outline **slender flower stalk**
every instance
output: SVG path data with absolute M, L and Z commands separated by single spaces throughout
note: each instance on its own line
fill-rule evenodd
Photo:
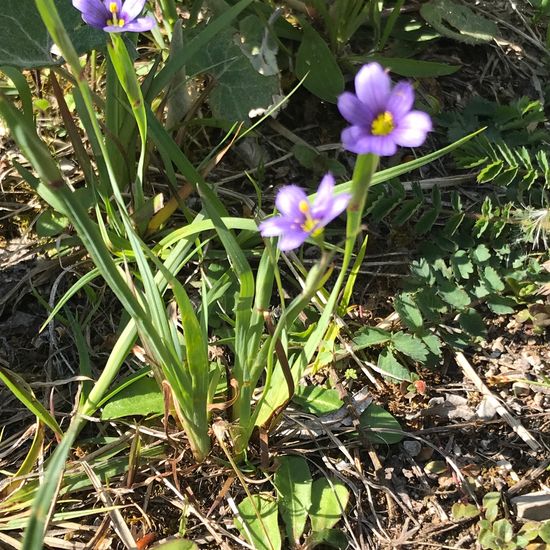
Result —
M 338 107 L 342 116 L 352 125 L 342 131 L 342 140 L 344 148 L 353 153 L 362 154 L 370 153 L 380 156 L 392 156 L 397 150 L 397 146 L 416 147 L 423 144 L 428 132 L 432 130 L 432 123 L 429 114 L 412 109 L 414 102 L 414 89 L 410 83 L 401 80 L 392 90 L 389 74 L 377 63 L 371 63 L 362 67 L 355 77 L 355 94 L 348 92 L 341 94 L 338 100 Z
M 345 210 L 351 198 L 349 194 L 334 195 L 335 180 L 331 174 L 326 174 L 321 181 L 318 191 L 312 204 L 303 190 L 296 185 L 289 185 L 281 188 L 276 198 L 276 206 L 281 215 L 267 219 L 260 223 L 259 228 L 263 237 L 281 237 L 278 246 L 281 251 L 287 251 L 297 248 L 309 237 L 319 237 L 325 226 Z
M 111 33 L 130 32 L 144 32 L 152 29 L 156 25 L 155 20 L 151 17 L 146 17 L 142 18 L 138 17 L 143 10 L 146 0 L 99 0 L 72 0 L 73 6 L 81 12 L 83 21 L 91 26 Z

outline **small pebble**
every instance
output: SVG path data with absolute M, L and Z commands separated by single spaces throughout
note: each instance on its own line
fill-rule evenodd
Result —
M 529 395 L 531 389 L 530 385 L 522 382 L 514 382 L 512 385 L 512 389 L 515 396 L 518 397 L 523 397 Z
M 422 449 L 422 446 L 420 442 L 413 440 L 405 440 L 403 443 L 403 447 L 405 450 L 411 457 L 415 457 L 419 455 Z

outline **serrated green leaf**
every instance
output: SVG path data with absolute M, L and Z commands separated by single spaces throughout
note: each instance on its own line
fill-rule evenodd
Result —
M 461 327 L 464 331 L 473 336 L 485 338 L 487 333 L 485 324 L 481 316 L 477 313 L 475 309 L 470 308 L 461 313 L 458 320 Z
M 313 533 L 319 533 L 333 527 L 339 521 L 346 509 L 349 498 L 349 490 L 342 482 L 336 479 L 327 479 L 325 476 L 313 481 L 311 495 L 311 506 L 309 514 Z
M 281 536 L 278 524 L 278 511 L 277 504 L 272 495 L 264 493 L 260 493 L 244 499 L 238 506 L 240 517 L 235 517 L 235 523 L 241 535 L 257 550 L 281 550 Z M 246 528 L 241 521 L 241 517 L 246 525 Z
M 484 281 L 488 284 L 491 289 L 496 292 L 500 292 L 504 290 L 505 286 L 497 271 L 491 266 L 487 266 L 483 271 L 483 277 Z
M 393 195 L 389 195 L 381 194 L 376 200 L 369 210 L 368 212 L 369 216 L 373 223 L 378 223 L 384 218 L 399 204 L 399 200 Z
M 274 98 L 279 92 L 278 76 L 265 76 L 257 72 L 250 61 L 235 41 L 235 29 L 227 28 L 220 32 L 212 39 L 191 59 L 187 68 L 188 74 L 208 72 L 215 78 L 215 84 L 208 98 L 210 107 L 214 117 L 233 122 L 238 121 L 249 122 L 252 114 L 260 114 L 274 104 Z
M 161 414 L 164 410 L 164 400 L 163 395 L 155 379 L 148 377 L 144 377 L 138 379 L 115 395 L 104 407 L 101 416 L 101 420 L 110 420 L 130 416 L 147 416 L 151 414 Z
M 485 262 L 491 258 L 491 253 L 487 246 L 483 244 L 479 244 L 472 252 L 472 258 L 475 262 L 480 263 Z
M 344 404 L 339 395 L 338 391 L 334 389 L 328 389 L 321 386 L 311 385 L 307 386 L 298 386 L 293 401 L 297 403 L 305 412 L 319 416 L 335 411 L 341 408 Z
M 472 263 L 469 258 L 468 253 L 464 250 L 459 250 L 451 256 L 450 261 L 452 267 L 454 272 L 457 279 L 468 279 L 470 275 L 474 272 L 474 268 Z
M 357 332 L 353 340 L 354 349 L 359 350 L 372 346 L 386 343 L 390 341 L 391 337 L 391 332 L 375 327 L 364 327 Z
M 304 458 L 297 456 L 282 456 L 279 460 L 279 467 L 274 476 L 274 484 L 278 493 L 278 503 L 279 511 L 285 523 L 287 535 L 294 546 L 298 542 L 305 529 L 305 525 L 312 502 L 312 478 L 307 462 Z
M 400 208 L 395 215 L 393 219 L 393 223 L 397 226 L 400 226 L 407 222 L 418 210 L 423 203 L 422 199 L 415 198 L 403 202 Z
M 415 225 L 414 230 L 417 235 L 422 235 L 428 232 L 432 228 L 436 221 L 439 215 L 440 209 L 436 208 L 432 208 L 427 211 L 423 214 Z
M 415 301 L 413 293 L 402 293 L 394 300 L 394 307 L 399 315 L 400 319 L 407 327 L 413 331 L 420 329 L 423 325 L 422 315 Z
M 394 378 L 399 381 L 407 380 L 411 380 L 410 372 L 408 369 L 399 363 L 389 348 L 386 348 L 379 354 L 377 366 L 382 370 L 384 375 L 390 378 Z
M 486 183 L 491 181 L 500 174 L 503 168 L 504 164 L 502 160 L 497 160 L 485 166 L 478 174 L 477 179 L 478 183 Z
M 444 301 L 458 309 L 462 309 L 469 305 L 471 301 L 470 298 L 464 289 L 459 287 L 452 282 L 439 277 L 438 293 Z
M 380 431 L 366 433 L 368 439 L 373 443 L 390 445 L 400 442 L 403 438 L 403 434 L 399 433 L 402 429 L 398 421 L 388 412 L 383 408 L 375 404 L 371 404 L 361 415 L 359 420 L 362 427 L 366 429 L 376 430 Z M 388 429 L 388 432 L 383 431 Z
M 310 24 L 303 22 L 304 31 L 302 40 L 296 56 L 296 76 L 300 79 L 305 78 L 303 85 L 307 89 L 321 99 L 335 103 L 337 97 L 344 89 L 344 78 L 336 59 L 323 39 Z
M 427 358 L 428 354 L 428 350 L 425 344 L 419 338 L 402 332 L 398 332 L 392 336 L 391 343 L 396 350 L 406 355 L 415 361 L 424 362 Z

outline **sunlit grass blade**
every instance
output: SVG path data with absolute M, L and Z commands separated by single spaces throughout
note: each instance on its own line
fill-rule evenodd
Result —
M 59 435 L 63 435 L 63 432 L 55 419 L 36 398 L 28 385 L 19 375 L 8 369 L 0 366 L 0 379 L 19 401 L 23 403 L 28 410 L 35 414 L 38 419 Z

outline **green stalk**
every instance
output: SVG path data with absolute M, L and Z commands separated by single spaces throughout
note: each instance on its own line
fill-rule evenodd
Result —
M 361 230 L 362 217 L 370 185 L 378 164 L 378 157 L 372 154 L 358 155 L 350 188 L 352 196 L 347 211 L 346 239 L 341 270 L 329 297 L 322 315 L 319 320 L 316 328 L 309 338 L 302 351 L 292 365 L 292 374 L 296 384 L 317 350 L 325 335 L 333 314 L 336 310 L 341 289 L 347 276 L 347 271 L 353 257 L 354 249 L 357 237 Z M 266 380 L 265 388 L 257 408 L 255 424 L 261 426 L 271 418 L 273 411 L 288 399 L 288 393 L 281 368 L 273 372 L 272 380 Z M 268 361 L 272 360 L 269 355 Z

